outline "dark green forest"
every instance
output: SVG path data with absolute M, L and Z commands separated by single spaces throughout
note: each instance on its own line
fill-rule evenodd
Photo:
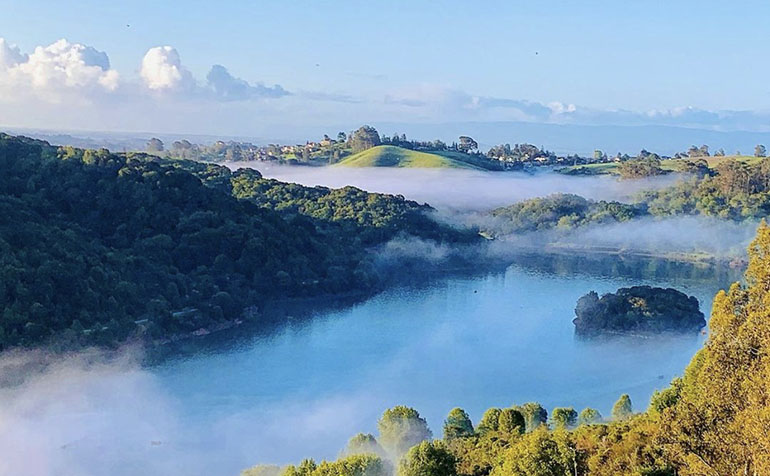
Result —
M 263 179 L 256 170 L 230 172 L 228 168 L 185 161 L 171 161 L 144 154 L 113 154 L 108 151 L 55 147 L 41 141 L 2 134 L 0 138 L 0 274 L 0 308 L 0 349 L 52 342 L 65 348 L 92 344 L 108 346 L 132 338 L 163 339 L 248 318 L 259 320 L 259 312 L 242 313 L 245 308 L 257 309 L 265 300 L 346 293 L 367 293 L 376 290 L 383 278 L 372 264 L 372 248 L 400 234 L 451 243 L 475 241 L 477 233 L 440 226 L 429 217 L 430 207 L 395 196 L 367 193 L 350 187 L 340 190 L 310 188 Z

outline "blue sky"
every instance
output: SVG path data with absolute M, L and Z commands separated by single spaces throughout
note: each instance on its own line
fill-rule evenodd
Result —
M 241 134 L 267 123 L 317 125 L 380 120 L 399 121 L 523 120 L 548 122 L 669 123 L 716 128 L 764 129 L 770 105 L 769 30 L 770 2 L 658 1 L 537 1 L 515 2 L 426 1 L 356 2 L 308 1 L 135 1 L 131 2 L 0 0 L 0 35 L 22 55 L 62 39 L 106 53 L 118 85 L 106 94 L 101 90 L 73 93 L 73 89 L 93 89 L 79 84 L 56 94 L 20 91 L 13 104 L 0 102 L 0 124 L 42 127 L 62 127 L 62 104 L 81 104 L 88 117 L 70 121 L 72 128 L 107 127 L 133 131 L 162 127 L 168 130 Z M 151 47 L 171 46 L 180 61 L 173 64 L 189 78 L 143 95 L 142 60 Z M 205 82 L 212 65 L 223 65 L 232 81 L 218 86 Z M 241 80 L 268 88 L 234 95 L 229 88 Z M 6 82 L 4 92 L 24 88 L 21 72 Z M 201 111 L 205 117 L 190 119 L 191 111 Z M 708 114 L 717 111 L 747 111 L 736 116 L 732 113 Z M 275 93 L 275 84 L 288 94 Z

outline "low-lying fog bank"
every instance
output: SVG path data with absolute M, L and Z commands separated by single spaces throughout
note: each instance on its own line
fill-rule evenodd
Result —
M 533 174 L 522 172 L 487 172 L 449 169 L 443 170 L 383 168 L 362 168 L 285 166 L 272 164 L 248 162 L 227 163 L 230 168 L 257 168 L 265 177 L 312 186 L 320 185 L 335 188 L 351 185 L 367 191 L 402 195 L 409 199 L 427 203 L 439 209 L 484 211 L 531 198 L 546 196 L 555 193 L 574 193 L 590 199 L 628 201 L 641 190 L 661 188 L 675 183 L 680 177 L 676 173 L 647 179 L 619 181 L 616 177 L 606 175 L 594 176 L 568 176 L 540 169 Z
M 705 255 L 719 259 L 744 258 L 749 244 L 755 236 L 758 222 L 754 221 L 736 222 L 701 216 L 681 216 L 665 218 L 644 218 L 608 224 L 594 225 L 568 230 L 553 230 L 505 236 L 497 240 L 493 248 L 498 253 L 519 248 L 536 249 L 549 245 L 553 248 L 561 247 L 565 250 L 582 251 L 613 251 L 654 255 L 662 257 L 679 253 Z

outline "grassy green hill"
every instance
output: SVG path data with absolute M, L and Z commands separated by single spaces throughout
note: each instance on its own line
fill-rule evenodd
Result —
M 425 152 L 415 151 L 395 146 L 380 145 L 349 156 L 336 165 L 348 167 L 392 167 L 415 168 L 456 168 L 482 170 L 500 170 L 500 166 L 487 159 L 457 152 Z

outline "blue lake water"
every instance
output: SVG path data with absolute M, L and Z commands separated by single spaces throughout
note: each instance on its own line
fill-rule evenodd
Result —
M 653 391 L 666 386 L 673 376 L 679 375 L 705 339 L 705 334 L 651 338 L 618 338 L 585 341 L 574 338 L 572 322 L 576 300 L 588 291 L 611 292 L 620 287 L 641 284 L 675 287 L 698 298 L 707 316 L 714 293 L 729 281 L 708 272 L 671 274 L 651 272 L 641 277 L 610 265 L 606 271 L 592 272 L 579 266 L 560 268 L 514 264 L 505 271 L 481 276 L 442 279 L 424 286 L 394 288 L 346 309 L 318 312 L 311 318 L 288 320 L 271 333 L 243 340 L 234 345 L 167 360 L 148 369 L 173 403 L 183 430 L 173 443 L 177 450 L 193 451 L 204 460 L 217 462 L 222 474 L 232 474 L 252 464 L 296 462 L 305 457 L 334 458 L 352 435 L 360 431 L 376 433 L 376 420 L 385 408 L 399 404 L 413 406 L 425 416 L 435 436 L 440 436 L 444 416 L 456 405 L 465 408 L 476 422 L 487 407 L 537 401 L 550 410 L 553 406 L 596 407 L 606 416 L 619 394 L 629 393 L 636 409 L 644 410 Z

